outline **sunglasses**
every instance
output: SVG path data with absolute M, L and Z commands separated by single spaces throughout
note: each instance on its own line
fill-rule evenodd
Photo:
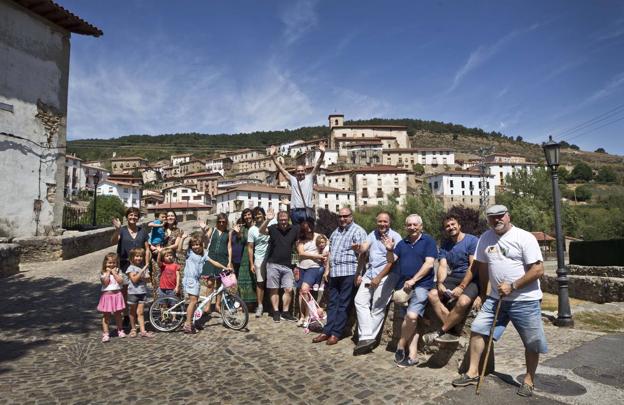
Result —
M 340 218 L 348 218 L 352 215 L 350 214 L 346 214 L 348 215 L 339 215 Z

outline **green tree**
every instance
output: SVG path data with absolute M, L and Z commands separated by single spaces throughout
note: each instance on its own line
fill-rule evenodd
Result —
M 572 180 L 589 182 L 592 178 L 592 170 L 590 166 L 583 162 L 578 162 L 574 167 L 569 177 L 571 181 Z
M 601 153 L 605 154 L 607 153 L 604 148 L 600 147 L 601 148 L 597 148 L 595 151 L 595 153 Z
M 113 218 L 123 218 L 125 214 L 126 208 L 123 203 L 118 197 L 109 195 L 101 195 L 97 197 L 96 225 L 110 225 Z M 93 201 L 91 201 L 87 210 L 87 217 L 90 221 L 93 215 Z
M 557 171 L 559 179 L 559 181 L 564 183 L 568 181 L 570 173 L 565 167 L 561 166 L 559 166 Z
M 581 185 L 575 189 L 575 195 L 576 201 L 581 201 L 581 202 L 590 200 L 592 196 L 592 191 L 590 186 L 588 185 Z
M 607 166 L 602 166 L 598 171 L 598 173 L 596 177 L 596 181 L 600 183 L 613 183 L 617 181 L 617 176 L 615 172 L 611 167 Z
M 417 163 L 413 165 L 413 167 L 414 173 L 419 176 L 425 173 L 425 169 L 423 165 L 419 163 Z

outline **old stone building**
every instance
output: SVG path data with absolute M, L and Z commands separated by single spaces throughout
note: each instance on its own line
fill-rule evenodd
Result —
M 1 187 L 5 192 L 0 194 L 0 236 L 25 237 L 57 233 L 61 229 L 65 175 L 65 156 L 70 49 L 70 38 L 72 33 L 97 37 L 102 36 L 102 31 L 52 1 L 0 0 L 0 170 L 2 174 Z

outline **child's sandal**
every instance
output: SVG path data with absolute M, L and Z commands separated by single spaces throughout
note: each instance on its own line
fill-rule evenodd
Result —
M 102 336 L 102 342 L 104 343 L 109 342 L 110 338 L 109 334 L 107 333 L 103 333 Z
M 118 330 L 117 334 L 119 338 L 125 338 L 127 336 L 125 332 L 122 330 Z
M 151 338 L 155 336 L 156 335 L 152 332 L 148 331 L 143 331 L 145 332 L 140 332 L 140 337 L 149 338 Z
M 128 333 L 128 337 L 133 338 L 137 337 L 137 333 L 136 330 L 131 330 L 129 334 Z

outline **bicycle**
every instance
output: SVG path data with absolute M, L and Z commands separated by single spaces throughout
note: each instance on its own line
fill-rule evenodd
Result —
M 236 330 L 241 330 L 247 325 L 249 317 L 248 313 L 248 309 L 244 301 L 236 294 L 230 293 L 223 282 L 219 288 L 207 296 L 200 296 L 198 305 L 193 315 L 193 322 L 201 318 L 203 314 L 203 309 L 206 305 L 210 305 L 213 298 L 221 294 L 221 309 L 220 313 L 224 324 L 231 329 Z M 187 305 L 184 299 L 169 296 L 165 296 L 157 299 L 153 302 L 149 310 L 149 318 L 152 325 L 158 330 L 164 332 L 170 332 L 174 331 L 180 327 L 186 318 L 186 311 Z M 221 277 L 227 276 L 230 273 L 222 273 Z

